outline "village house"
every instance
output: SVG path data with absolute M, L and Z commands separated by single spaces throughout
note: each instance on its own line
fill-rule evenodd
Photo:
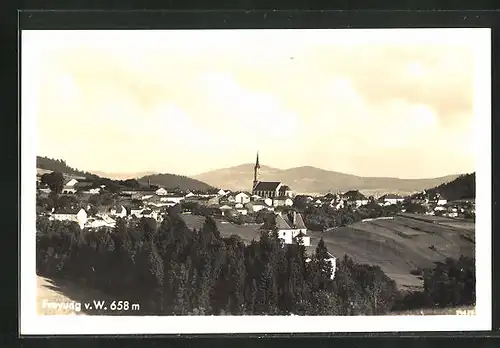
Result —
M 193 202 L 209 207 L 207 206 L 218 205 L 219 203 L 219 197 L 217 196 L 195 196 L 185 199 L 186 202 Z
M 278 190 L 280 198 L 281 197 L 286 197 L 293 198 L 293 192 L 290 188 L 289 186 L 285 185 L 281 185 Z
M 348 205 L 352 205 L 356 207 L 357 208 L 361 207 L 359 206 L 367 205 L 369 201 L 364 195 L 357 190 L 350 190 L 343 195 L 343 198 L 347 201 Z
M 293 200 L 290 198 L 286 196 L 282 196 L 280 197 L 275 197 L 273 200 L 273 205 L 274 207 L 287 206 L 292 206 L 293 204 Z
M 49 187 L 47 186 L 49 185 L 40 185 L 39 189 L 38 189 L 40 193 L 44 194 L 45 195 L 51 194 L 50 193 L 51 191 Z
M 130 216 L 134 216 L 138 218 L 141 218 L 142 216 L 142 211 L 145 209 L 141 207 L 142 208 L 132 208 L 130 211 Z
M 282 214 L 280 213 L 276 214 L 276 226 L 278 229 L 278 237 L 283 240 L 284 244 L 293 244 L 296 237 L 300 234 L 302 237 L 302 242 L 304 246 L 310 246 L 310 237 L 306 236 L 307 230 L 302 217 L 300 213 L 292 212 L 288 214 Z
M 127 212 L 125 207 L 122 205 L 116 205 L 118 206 L 111 207 L 109 211 L 111 216 L 119 217 L 120 218 L 124 218 L 127 216 Z
M 220 212 L 221 210 L 221 215 L 223 216 L 227 216 L 228 212 L 234 210 L 234 207 L 226 204 L 219 207 Z
M 96 188 L 92 188 L 85 192 L 92 195 L 99 194 L 101 190 L 101 188 L 99 187 Z
M 413 204 L 420 204 L 418 205 L 428 204 L 429 202 L 426 191 L 424 190 L 423 192 L 415 194 L 410 198 L 410 202 Z
M 84 227 L 87 220 L 87 212 L 83 209 L 79 207 L 75 207 L 71 208 L 61 208 L 54 210 L 51 217 L 55 220 L 64 221 L 73 221 L 79 224 L 80 228 Z
M 105 227 L 114 228 L 116 225 L 116 221 L 110 217 L 106 215 L 101 215 L 94 217 L 90 217 L 87 221 L 85 225 L 85 228 L 98 228 Z
M 158 220 L 158 211 L 149 209 L 146 209 L 142 211 L 142 217 L 147 218 L 151 218 L 155 220 Z
M 185 197 L 181 196 L 173 195 L 167 195 L 169 196 L 164 196 L 160 197 L 160 202 L 162 202 L 178 204 L 185 200 Z M 194 195 L 190 196 L 185 196 L 188 198 L 194 197 Z
M 226 191 L 225 191 L 222 189 L 220 189 L 217 193 L 218 196 L 225 196 L 227 194 Z
M 429 200 L 431 202 L 429 203 L 436 204 L 442 206 L 447 204 L 447 201 L 441 194 L 437 193 Z
M 235 202 L 243 204 L 250 202 L 250 194 L 249 194 L 245 192 L 238 192 L 238 193 L 234 195 L 234 198 Z
M 382 206 L 387 206 L 396 204 L 404 201 L 404 198 L 399 196 L 400 195 L 392 194 L 388 194 L 381 196 L 378 200 L 378 204 Z
M 242 206 L 235 206 L 235 210 L 240 214 L 245 216 L 246 215 L 248 214 L 247 208 L 246 210 L 243 206 L 243 205 L 239 204 Z
M 75 179 L 69 179 L 64 185 L 61 193 L 64 194 L 75 194 L 77 191 L 76 187 L 74 186 L 79 182 Z
M 160 188 L 156 190 L 155 193 L 156 195 L 160 196 L 164 196 L 168 194 L 168 191 L 164 188 Z
M 271 210 L 272 207 L 265 202 L 264 200 L 259 200 L 261 201 L 253 201 L 246 204 L 245 207 L 249 212 L 250 213 L 256 213 L 261 210 L 263 209 L 267 209 Z

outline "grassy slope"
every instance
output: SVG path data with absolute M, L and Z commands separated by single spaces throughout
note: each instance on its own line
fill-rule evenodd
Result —
M 324 239 L 329 250 L 336 255 L 341 257 L 346 253 L 358 261 L 378 265 L 403 288 L 412 288 L 421 286 L 423 282 L 409 272 L 417 267 L 424 268 L 433 266 L 433 262 L 441 261 L 448 257 L 458 258 L 460 255 L 473 256 L 475 247 L 471 241 L 462 237 L 463 229 L 445 225 L 443 220 L 439 223 L 417 220 L 406 217 L 395 217 L 395 220 L 379 220 L 357 223 L 350 226 L 333 230 L 324 234 Z M 310 234 L 318 239 L 322 233 L 313 232 Z M 434 246 L 436 251 L 429 249 L 430 246 Z
M 312 247 L 307 249 L 314 250 L 314 249 L 322 235 L 329 251 L 340 258 L 347 254 L 351 256 L 356 261 L 380 266 L 391 278 L 395 280 L 400 288 L 414 289 L 422 287 L 422 281 L 415 276 L 411 275 L 410 271 L 418 267 L 423 268 L 433 266 L 433 262 L 442 261 L 446 257 L 452 257 L 457 258 L 461 255 L 474 256 L 474 243 L 462 237 L 465 230 L 461 227 L 447 225 L 451 219 L 442 218 L 436 223 L 401 216 L 391 220 L 379 220 L 356 223 L 348 227 L 342 227 L 324 233 L 320 232 L 309 231 Z M 259 236 L 259 225 L 239 226 L 217 222 L 221 235 L 226 236 L 237 234 L 247 241 L 258 240 Z M 199 216 L 182 215 L 190 228 L 201 228 L 204 218 Z M 453 220 L 454 225 L 461 223 L 457 220 Z M 433 244 L 437 251 L 429 249 Z

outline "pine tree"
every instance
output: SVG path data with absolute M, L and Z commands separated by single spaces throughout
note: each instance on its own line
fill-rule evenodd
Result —
M 311 289 L 313 292 L 321 290 L 326 290 L 331 288 L 331 277 L 333 270 L 331 262 L 329 261 L 330 255 L 328 251 L 324 242 L 323 238 L 321 238 L 316 248 L 315 253 L 312 258 L 309 264 L 310 273 L 310 281 Z

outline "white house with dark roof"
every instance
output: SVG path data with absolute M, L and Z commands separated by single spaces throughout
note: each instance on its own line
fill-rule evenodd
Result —
M 394 194 L 388 194 L 381 196 L 378 200 L 378 204 L 384 206 L 393 205 L 404 201 L 404 198 L 398 195 Z
M 142 212 L 142 217 L 147 218 L 151 218 L 157 220 L 158 220 L 158 211 L 145 208 Z
M 176 204 L 181 203 L 184 199 L 185 201 L 185 197 L 181 196 L 173 195 L 166 195 L 168 196 L 163 196 L 160 198 L 160 202 L 171 202 Z M 195 196 L 193 195 L 191 196 L 185 196 L 188 198 Z
M 221 206 L 220 205 L 219 209 L 221 212 L 222 216 L 226 216 L 230 211 L 234 210 L 234 207 L 230 205 L 226 204 Z
M 296 212 L 293 212 L 288 214 L 276 214 L 276 226 L 278 229 L 278 234 L 279 238 L 283 240 L 285 244 L 293 244 L 296 237 L 300 234 L 302 235 L 303 246 L 310 246 L 310 237 L 306 236 L 307 230 L 301 214 Z
M 446 205 L 448 201 L 444 198 L 441 194 L 437 193 L 434 198 L 434 202 L 435 201 L 437 205 L 442 206 L 442 205 Z
M 278 192 L 280 197 L 286 197 L 293 198 L 293 192 L 291 189 L 288 185 L 281 185 L 279 188 Z
M 281 196 L 279 197 L 275 197 L 273 200 L 273 205 L 274 207 L 285 206 L 291 206 L 293 205 L 293 201 L 290 197 L 286 196 Z
M 246 204 L 245 207 L 248 211 L 250 213 L 256 213 L 261 210 L 264 209 L 271 209 L 271 205 L 270 207 L 265 201 L 261 200 L 259 201 L 253 201 Z
M 71 208 L 61 208 L 54 210 L 51 217 L 55 220 L 64 221 L 73 221 L 79 224 L 80 228 L 84 227 L 87 220 L 87 212 L 83 208 L 77 207 Z
M 250 194 L 249 194 L 245 192 L 238 192 L 238 193 L 234 195 L 235 202 L 243 204 L 249 203 L 250 201 Z
M 141 207 L 142 208 L 132 208 L 130 211 L 130 216 L 134 216 L 138 218 L 141 218 L 142 216 L 142 211 L 145 209 Z
M 110 217 L 106 215 L 102 215 L 98 216 L 92 217 L 86 221 L 85 226 L 87 228 L 96 228 L 105 227 L 114 228 L 116 225 L 116 221 Z
M 75 194 L 77 191 L 76 187 L 74 186 L 79 182 L 75 179 L 69 179 L 64 185 L 61 193 L 64 194 Z
M 343 194 L 343 198 L 347 201 L 348 204 L 354 205 L 357 207 L 364 206 L 362 205 L 367 205 L 369 201 L 366 196 L 365 196 L 360 192 L 357 190 L 351 190 Z
M 127 216 L 127 212 L 125 207 L 122 205 L 117 205 L 112 207 L 111 207 L 109 211 L 110 215 L 113 216 L 117 217 L 124 218 Z

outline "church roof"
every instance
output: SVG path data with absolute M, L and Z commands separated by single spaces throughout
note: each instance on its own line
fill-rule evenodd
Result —
M 259 181 L 256 186 L 255 185 L 254 191 L 275 191 L 281 183 L 279 182 L 271 182 Z
M 282 229 L 291 229 L 291 228 L 287 222 L 284 219 L 281 215 L 276 215 L 276 227 L 281 230 Z
M 306 229 L 306 227 L 301 214 L 299 213 L 297 213 L 295 217 L 295 227 L 298 229 Z

